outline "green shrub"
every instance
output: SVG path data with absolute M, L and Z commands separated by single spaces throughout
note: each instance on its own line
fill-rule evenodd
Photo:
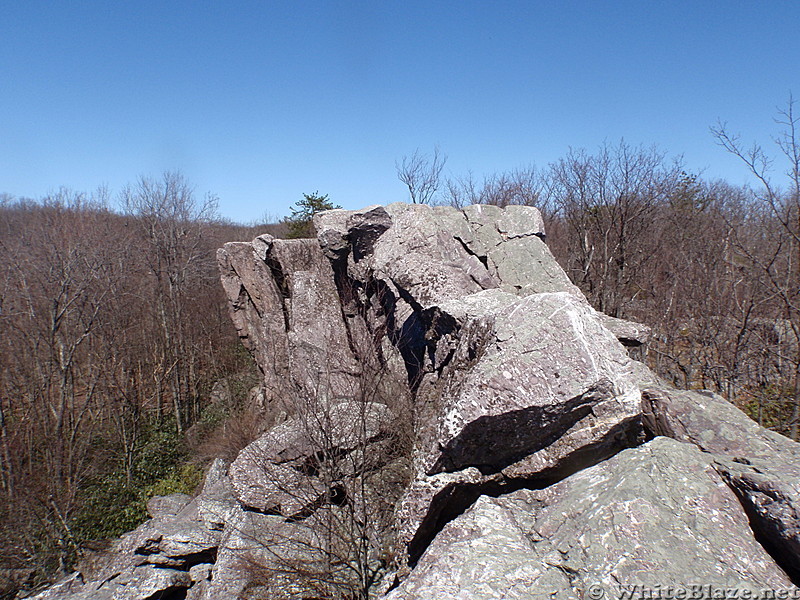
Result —
M 86 483 L 81 490 L 80 507 L 73 519 L 72 527 L 78 542 L 116 537 L 135 528 L 148 518 L 146 503 L 152 496 L 179 493 L 192 494 L 202 480 L 203 470 L 196 465 L 188 462 L 185 443 L 170 424 L 149 426 L 142 434 L 143 442 L 137 451 L 130 482 L 127 480 L 124 465 L 120 464 L 108 473 L 96 477 Z
M 203 478 L 204 472 L 200 467 L 192 463 L 184 463 L 178 465 L 163 478 L 148 487 L 145 494 L 145 501 L 154 496 L 162 496 L 177 493 L 182 493 L 192 495 L 200 484 Z

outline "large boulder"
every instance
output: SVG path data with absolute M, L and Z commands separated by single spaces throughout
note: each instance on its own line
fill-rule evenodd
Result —
M 678 440 L 689 442 L 714 456 L 714 467 L 737 494 L 759 538 L 787 572 L 800 582 L 800 445 L 776 433 L 761 427 L 741 411 L 719 395 L 708 392 L 681 391 L 665 387 L 650 386 L 642 390 L 644 424 L 653 435 L 667 435 Z
M 236 496 L 242 505 L 261 512 L 278 514 L 288 517 L 296 517 L 328 502 L 348 475 L 360 473 L 364 465 L 353 462 L 367 460 L 368 447 L 377 448 L 373 443 L 383 434 L 387 434 L 392 418 L 389 408 L 382 404 L 343 400 L 311 408 L 274 427 L 263 436 L 246 447 L 230 466 L 229 474 Z M 358 448 L 361 452 L 352 454 Z
M 357 388 L 358 363 L 352 353 L 330 262 L 323 256 L 315 240 L 276 240 L 266 234 L 249 243 L 234 242 L 226 244 L 217 254 L 224 289 L 229 300 L 231 317 L 242 341 L 253 354 L 264 376 L 264 382 L 268 397 L 288 403 L 293 397 L 305 401 L 317 391 L 319 381 L 323 379 L 334 395 L 347 397 Z
M 756 541 L 737 498 L 714 468 L 711 458 L 692 445 L 659 437 L 639 448 L 625 450 L 614 457 L 542 490 L 526 489 L 496 498 L 483 496 L 462 515 L 448 523 L 436 537 L 406 581 L 387 597 L 392 600 L 470 598 L 475 600 L 586 597 L 599 598 L 598 588 L 610 598 L 619 597 L 620 586 L 682 586 L 687 590 L 699 582 L 719 589 L 776 590 L 798 593 L 787 576 Z
M 622 347 L 596 316 L 596 312 L 582 300 L 566 292 L 540 293 L 521 298 L 496 290 L 489 290 L 439 305 L 437 319 L 453 323 L 446 335 L 455 339 L 441 341 L 448 351 L 443 360 L 455 357 L 448 365 L 437 365 L 446 381 L 437 408 L 436 434 L 423 461 L 426 473 L 450 472 L 472 466 L 486 473 L 498 472 L 524 459 L 529 470 L 543 470 L 586 443 L 596 442 L 612 428 L 638 415 L 640 399 L 636 367 Z M 464 329 L 482 329 L 480 336 L 463 335 Z
M 642 337 L 641 331 L 623 321 L 609 321 L 594 311 L 556 263 L 543 241 L 545 235 L 540 213 L 533 207 L 472 206 L 462 211 L 445 207 L 395 205 L 352 211 L 335 210 L 314 217 L 322 250 L 362 293 L 355 303 L 365 307 L 378 305 L 381 310 L 362 310 L 368 329 L 388 338 L 405 361 L 408 381 L 416 397 L 415 479 L 400 507 L 401 539 L 408 545 L 412 561 L 439 525 L 441 513 L 508 479 L 551 478 L 612 454 L 637 440 L 642 366 L 632 361 L 605 323 L 614 324 L 626 337 Z

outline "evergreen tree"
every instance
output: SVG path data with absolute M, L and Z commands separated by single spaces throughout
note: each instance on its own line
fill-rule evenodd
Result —
M 313 215 L 319 212 L 341 208 L 341 206 L 333 204 L 327 194 L 321 196 L 318 191 L 311 194 L 303 194 L 303 199 L 299 200 L 292 209 L 292 215 L 283 219 L 288 227 L 288 232 L 287 237 L 291 239 L 314 237 L 314 232 L 312 224 L 312 219 Z

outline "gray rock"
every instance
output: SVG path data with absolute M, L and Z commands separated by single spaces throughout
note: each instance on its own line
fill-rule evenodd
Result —
M 615 335 L 622 344 L 629 347 L 637 347 L 647 343 L 651 335 L 651 329 L 646 325 L 598 313 L 600 316 L 604 326 Z
M 401 534 L 414 560 L 445 521 L 458 511 L 502 501 L 481 499 L 482 494 L 501 494 L 521 485 L 547 485 L 641 441 L 639 385 L 653 383 L 653 376 L 642 365 L 631 360 L 617 340 L 632 346 L 646 342 L 647 327 L 595 313 L 556 263 L 544 243 L 545 234 L 540 213 L 531 207 L 472 206 L 461 211 L 444 207 L 392 205 L 355 211 L 333 211 L 315 216 L 320 253 L 331 261 L 331 273 L 319 277 L 333 277 L 351 347 L 370 346 L 369 360 L 379 356 L 399 382 L 404 375 L 415 398 L 416 437 L 413 463 L 416 474 L 397 511 Z M 774 487 L 776 478 L 759 479 L 768 469 L 753 465 L 777 450 L 769 439 L 759 452 L 748 446 L 745 463 L 732 448 L 743 444 L 740 432 L 716 431 L 700 419 L 690 426 L 651 407 L 644 420 L 667 428 L 662 431 L 716 453 L 713 464 L 717 484 L 726 481 L 743 499 L 755 522 L 771 523 L 785 541 L 792 537 L 793 486 Z M 302 439 L 284 439 L 280 445 L 274 439 L 268 446 L 282 448 L 283 455 L 260 448 L 259 456 L 270 455 L 268 469 L 287 469 L 270 475 L 292 489 L 310 485 L 309 502 L 323 492 L 310 476 L 297 477 L 297 465 L 307 457 Z M 257 258 L 289 272 L 296 248 L 277 249 L 276 241 L 265 239 L 253 245 Z M 575 590 L 567 566 L 539 573 L 555 590 L 566 581 Z M 269 511 L 271 491 L 261 486 L 247 501 Z M 526 541 L 505 528 L 507 547 Z M 348 355 L 342 336 L 328 347 Z M 285 346 L 287 362 L 296 351 L 288 340 Z M 267 355 L 273 360 L 284 361 L 280 349 Z M 286 378 L 300 371 L 293 366 L 283 370 Z M 753 431 L 752 439 L 760 441 L 765 433 Z M 786 480 L 796 481 L 794 474 L 786 467 Z M 307 510 L 307 506 L 294 506 L 287 512 Z M 314 329 L 311 317 L 301 329 Z M 261 368 L 270 369 L 262 351 Z M 300 364 L 310 364 L 300 352 Z
M 236 498 L 245 506 L 264 512 L 274 512 L 287 517 L 294 517 L 320 506 L 331 492 L 330 471 L 326 471 L 325 480 L 313 475 L 313 462 L 321 455 L 342 457 L 363 443 L 367 444 L 389 428 L 392 417 L 386 405 L 345 400 L 331 403 L 328 409 L 320 410 L 314 409 L 297 415 L 275 427 L 244 449 L 230 466 L 229 473 Z
M 197 515 L 196 501 L 192 501 L 177 514 L 161 514 L 144 523 L 134 530 L 125 534 L 115 541 L 109 550 L 94 560 L 94 564 L 81 566 L 86 580 L 96 581 L 114 578 L 134 567 L 150 564 L 165 568 L 186 569 L 195 564 L 213 562 L 220 537 L 219 532 L 209 530 Z
M 146 565 L 126 569 L 107 579 L 89 582 L 81 586 L 76 586 L 75 581 L 71 578 L 32 598 L 32 600 L 152 600 L 156 598 L 168 598 L 172 594 L 179 593 L 192 587 L 190 573 L 151 565 Z
M 224 461 L 218 459 L 213 462 L 208 472 L 200 495 L 196 498 L 181 494 L 152 498 L 148 505 L 153 518 L 115 541 L 110 549 L 81 565 L 81 570 L 38 596 L 39 600 L 129 599 L 146 600 L 171 594 L 190 588 L 186 598 L 200 598 L 206 585 L 207 575 L 215 562 L 222 535 L 221 530 L 234 511 L 240 511 L 238 503 L 231 492 Z
M 321 249 L 329 259 L 334 260 L 345 259 L 350 252 L 349 229 L 348 221 L 355 216 L 362 216 L 385 210 L 378 205 L 373 205 L 359 211 L 353 211 L 338 209 L 323 212 L 315 214 L 312 219 Z M 379 215 L 375 221 L 383 220 Z
M 302 589 L 289 565 L 295 560 L 307 565 L 315 558 L 316 549 L 324 547 L 322 540 L 314 538 L 314 530 L 300 522 L 292 523 L 281 517 L 239 510 L 230 521 L 208 584 L 203 586 L 203 593 L 200 597 L 204 600 L 216 600 L 222 598 L 241 598 L 247 590 L 248 597 L 276 599 L 303 597 L 292 596 L 292 592 Z
M 81 593 L 100 588 L 101 582 L 131 580 L 141 574 L 145 575 L 159 572 L 143 569 L 149 565 L 167 572 L 174 570 L 183 572 L 198 564 L 209 564 L 214 562 L 221 535 L 219 531 L 210 530 L 198 515 L 197 499 L 193 499 L 177 514 L 161 513 L 115 541 L 109 549 L 80 564 L 79 568 L 82 578 L 87 582 Z
M 800 581 L 800 445 L 781 435 L 761 427 L 736 407 L 717 394 L 705 392 L 681 391 L 664 387 L 648 387 L 642 391 L 644 424 L 653 435 L 664 435 L 693 444 L 715 457 L 714 466 L 736 493 L 752 521 L 754 529 L 784 569 L 796 579 Z
M 212 565 L 207 563 L 203 563 L 192 566 L 189 570 L 190 577 L 193 584 L 203 581 L 208 581 L 211 577 Z
M 434 356 L 446 356 L 437 382 L 425 391 L 429 413 L 419 419 L 416 454 L 417 474 L 399 506 L 400 537 L 413 561 L 425 547 L 443 515 L 468 505 L 478 496 L 520 480 L 552 480 L 639 442 L 640 393 L 638 388 L 641 365 L 632 361 L 613 335 L 602 326 L 596 313 L 581 299 L 567 292 L 531 295 L 523 298 L 498 290 L 488 290 L 440 305 L 426 337 L 438 344 Z M 461 473 L 457 476 L 445 477 L 440 473 Z
M 364 329 L 391 341 L 402 357 L 417 404 L 415 459 L 416 476 L 399 508 L 401 537 L 413 554 L 425 545 L 440 511 L 448 512 L 452 503 L 464 503 L 505 480 L 554 477 L 603 458 L 635 442 L 639 431 L 639 384 L 644 368 L 631 360 L 603 322 L 616 326 L 618 337 L 642 337 L 642 328 L 620 320 L 606 320 L 592 309 L 553 258 L 543 241 L 545 234 L 540 212 L 532 207 L 471 206 L 461 211 L 452 208 L 395 204 L 356 211 L 334 211 L 314 216 L 321 248 L 364 293 L 346 312 L 365 315 Z M 464 472 L 450 478 L 440 474 Z
M 147 510 L 151 517 L 156 517 L 162 515 L 176 515 L 182 511 L 191 501 L 192 497 L 186 494 L 177 493 L 165 496 L 155 496 L 150 498 L 147 502 Z
M 531 206 L 515 205 L 506 205 L 496 219 L 496 227 L 498 231 L 504 239 L 511 239 L 534 236 L 544 239 L 545 235 L 544 223 L 540 211 L 536 208 Z
M 503 290 L 519 295 L 546 292 L 568 292 L 580 298 L 584 297 L 578 288 L 572 284 L 544 243 L 545 232 L 541 213 L 534 207 L 512 205 L 502 208 L 491 206 L 474 205 L 463 208 L 463 212 L 469 224 L 472 236 L 468 238 L 460 237 L 463 243 L 479 256 L 485 262 L 487 270 L 491 273 Z
M 484 289 L 470 273 L 484 273 L 485 269 L 477 257 L 468 252 L 449 230 L 445 229 L 437 218 L 446 213 L 458 218 L 458 212 L 453 209 L 452 213 L 435 212 L 432 207 L 423 205 L 392 204 L 371 213 L 386 223 L 384 213 L 389 217 L 391 224 L 380 236 L 364 246 L 369 252 L 359 251 L 354 243 L 348 270 L 354 279 L 362 281 L 373 277 L 402 290 L 408 301 L 423 307 L 431 306 L 443 300 L 455 298 Z M 363 234 L 356 228 L 348 233 L 348 237 L 359 240 Z
M 29 597 L 32 600 L 59 600 L 62 598 L 69 598 L 73 595 L 80 593 L 85 584 L 84 579 L 81 573 L 76 571 L 49 587 L 44 591 Z M 3 590 L 3 594 L 8 594 L 13 593 L 14 589 Z
M 224 289 L 229 300 L 231 317 L 242 341 L 253 354 L 265 377 L 265 388 L 267 397 L 289 403 L 292 399 L 313 397 L 320 379 L 324 379 L 334 395 L 347 396 L 357 389 L 358 364 L 350 348 L 340 302 L 330 262 L 321 252 L 316 240 L 275 240 L 268 236 L 260 236 L 250 244 L 228 243 L 217 254 Z
M 544 223 L 539 210 L 535 207 L 510 205 L 503 208 L 492 205 L 470 205 L 462 209 L 476 240 L 485 253 L 506 240 L 534 236 L 544 239 L 545 235 Z
M 196 564 L 213 562 L 220 539 L 219 534 L 206 528 L 203 523 L 193 520 L 170 519 L 156 518 L 137 529 L 135 535 L 135 554 L 142 557 L 143 563 L 186 569 Z
M 717 394 L 709 392 L 684 391 L 664 386 L 649 386 L 642 389 L 643 408 L 643 422 L 653 435 L 663 435 L 694 444 L 708 452 L 733 457 L 774 459 L 785 455 L 787 462 L 800 460 L 800 445 L 779 434 L 761 427 L 735 406 Z
M 208 589 L 211 581 L 203 580 L 194 583 L 186 592 L 185 600 L 203 600 L 204 598 L 208 598 Z
M 614 426 L 637 415 L 639 411 L 640 395 L 632 361 L 610 332 L 603 328 L 593 310 L 581 300 L 567 293 L 536 294 L 520 299 L 494 291 L 486 291 L 455 302 L 441 304 L 441 311 L 464 319 L 462 329 L 486 324 L 486 339 L 479 341 L 480 347 L 469 349 L 456 346 L 454 354 L 478 354 L 477 358 L 469 363 L 454 362 L 450 373 L 445 366 L 442 377 L 452 379 L 443 389 L 435 437 L 425 467 L 429 474 L 473 466 L 487 472 L 496 472 L 524 458 L 533 457 L 544 466 L 552 466 L 549 457 L 537 454 L 556 443 L 572 446 L 569 439 L 580 436 L 582 419 L 592 417 L 583 427 L 590 427 L 596 433 L 593 442 Z
M 253 355 L 265 374 L 265 387 L 270 395 L 283 393 L 288 375 L 288 323 L 282 291 L 278 286 L 268 265 L 255 254 L 252 243 L 232 242 L 217 251 L 217 256 L 223 288 L 229 301 L 229 313 L 242 343 Z
M 613 458 L 541 490 L 522 490 L 497 498 L 481 497 L 469 510 L 445 526 L 401 586 L 386 597 L 392 600 L 467 598 L 471 599 L 584 597 L 590 585 L 601 585 L 609 598 L 618 597 L 619 585 L 690 585 L 699 582 L 719 587 L 755 590 L 767 588 L 795 591 L 790 581 L 752 537 L 747 518 L 740 509 L 739 502 L 714 469 L 709 457 L 692 446 L 661 437 L 639 448 L 625 450 Z
M 191 578 L 188 572 L 148 565 L 138 567 L 122 573 L 112 580 L 104 582 L 95 588 L 87 598 L 122 600 L 146 600 L 159 597 L 167 597 L 172 593 L 189 588 L 192 584 Z
M 543 240 L 533 235 L 533 237 L 506 239 L 494 249 L 489 252 L 488 257 L 495 267 L 497 276 L 502 282 L 501 288 L 512 293 L 523 295 L 546 292 L 566 292 L 583 299 L 583 295 L 577 287 L 573 285 L 550 252 Z
M 236 510 L 239 505 L 227 473 L 228 467 L 226 462 L 218 458 L 213 461 L 206 475 L 202 491 L 196 499 L 197 513 L 199 519 L 208 529 L 221 531 L 229 519 L 232 511 Z

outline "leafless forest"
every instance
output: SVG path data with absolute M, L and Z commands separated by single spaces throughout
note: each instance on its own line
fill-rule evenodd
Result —
M 135 526 L 144 516 L 147 495 L 193 490 L 202 471 L 197 459 L 210 439 L 236 445 L 248 441 L 241 415 L 253 377 L 252 362 L 240 346 L 228 317 L 214 258 L 216 249 L 226 241 L 251 239 L 266 228 L 232 225 L 217 218 L 214 198 L 198 198 L 184 177 L 168 173 L 156 179 L 143 178 L 122 193 L 117 211 L 102 191 L 89 195 L 65 191 L 37 200 L 6 198 L 0 203 L 0 524 L 0 566 L 29 579 L 68 570 L 83 549 Z M 660 375 L 682 387 L 719 390 L 759 422 L 796 440 L 800 439 L 800 153 L 791 101 L 777 119 L 781 130 L 772 160 L 768 149 L 744 146 L 721 125 L 714 133 L 724 149 L 738 156 L 756 182 L 749 188 L 704 179 L 679 161 L 648 148 L 612 143 L 595 152 L 576 150 L 544 169 L 520 169 L 477 180 L 472 177 L 442 177 L 444 156 L 411 156 L 397 166 L 413 200 L 446 204 L 527 204 L 539 207 L 546 218 L 548 246 L 597 310 L 652 326 L 652 342 L 634 351 Z M 225 377 L 232 392 L 223 398 L 211 391 Z

